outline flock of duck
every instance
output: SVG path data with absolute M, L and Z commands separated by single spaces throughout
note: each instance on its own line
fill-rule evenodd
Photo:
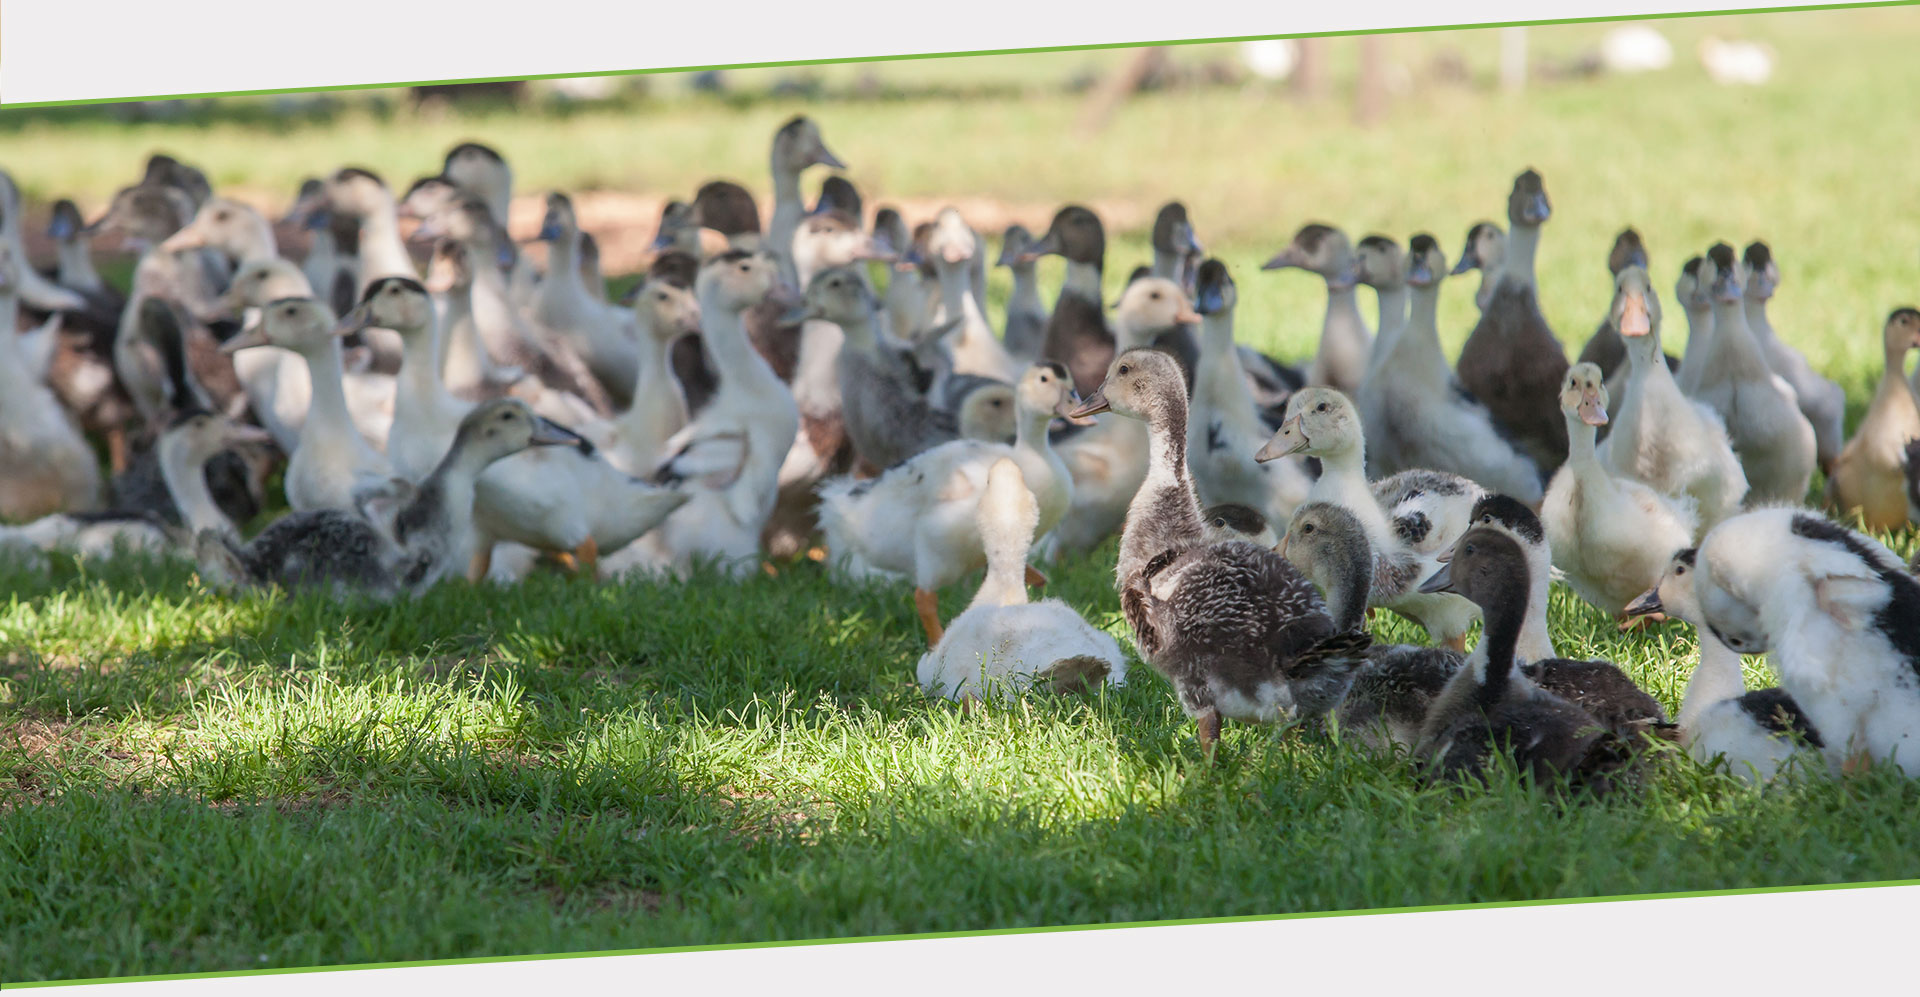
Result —
M 1349 238 L 1337 227 L 1310 223 L 1261 269 L 1302 268 L 1324 281 L 1328 305 L 1316 355 L 1299 368 L 1235 342 L 1236 283 L 1224 261 L 1206 256 L 1179 202 L 1159 211 L 1152 254 L 1110 307 L 1102 296 L 1106 233 L 1094 211 L 1068 205 L 1038 234 L 1012 225 L 993 264 L 1010 269 L 1013 289 L 997 329 L 987 307 L 988 242 L 951 208 L 914 227 L 893 207 L 867 215 L 857 188 L 836 171 L 809 208 L 800 181 L 812 166 L 846 170 L 803 116 L 775 133 L 769 222 L 744 186 L 718 179 L 664 208 L 649 270 L 620 301 L 609 300 L 595 245 L 564 193 L 547 196 L 541 268 L 506 233 L 513 172 L 496 150 L 467 142 L 405 191 L 351 166 L 306 182 L 278 225 L 163 154 L 92 223 L 67 200 L 51 206 L 51 268 L 27 260 L 19 189 L 0 176 L 0 521 L 0 548 L 99 556 L 130 547 L 185 555 L 217 586 L 324 586 L 394 598 L 454 577 L 507 582 L 543 565 L 588 576 L 685 575 L 701 564 L 735 578 L 804 556 L 827 562 L 835 579 L 910 581 L 929 647 L 917 670 L 930 694 L 966 700 L 1125 681 L 1120 645 L 1060 600 L 1028 601 L 1049 566 L 1119 536 L 1116 588 L 1141 659 L 1166 678 L 1209 749 L 1223 722 L 1331 721 L 1371 746 L 1402 749 L 1456 776 L 1499 765 L 1600 791 L 1632 775 L 1659 739 L 1763 781 L 1800 758 L 1840 772 L 1883 763 L 1920 775 L 1920 584 L 1885 546 L 1801 504 L 1821 468 L 1830 506 L 1880 530 L 1920 518 L 1920 400 L 1902 362 L 1920 340 L 1920 312 L 1900 308 L 1885 323 L 1886 373 L 1854 437 L 1842 435 L 1843 397 L 1768 322 L 1780 274 L 1767 244 L 1713 246 L 1683 266 L 1673 292 L 1689 323 L 1684 358 L 1667 355 L 1645 246 L 1629 229 L 1610 247 L 1610 306 L 1572 364 L 1541 313 L 1534 261 L 1552 205 L 1536 171 L 1518 175 L 1501 225 L 1473 225 L 1452 267 L 1434 236 Z M 1547 620 L 1553 579 L 1629 625 L 1670 615 L 1698 628 L 1699 658 L 1675 718 L 1611 662 L 1562 659 Z M 1455 363 L 1442 351 L 1436 314 L 1442 280 L 1478 270 L 1479 319 Z M 111 232 L 139 254 L 125 291 L 99 278 L 90 241 Z M 1429 645 L 1385 645 L 1366 629 L 1379 608 L 1424 627 Z M 243 541 L 280 460 L 287 513 Z M 935 593 L 985 569 L 966 611 L 943 624 Z M 1041 299 L 1035 261 L 1063 256 L 1066 276 L 1050 309 Z M 1780 685 L 1748 692 L 1740 656 L 1765 653 Z

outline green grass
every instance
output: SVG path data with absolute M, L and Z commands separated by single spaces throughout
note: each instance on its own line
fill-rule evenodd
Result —
M 905 589 L 834 587 L 808 562 L 743 583 L 584 585 L 545 574 L 500 591 L 455 584 L 386 608 L 283 595 L 210 595 L 183 566 L 132 562 L 0 570 L 0 966 L 9 981 L 1917 878 L 1911 828 L 1920 786 L 1884 773 L 1756 790 L 1673 757 L 1638 795 L 1573 807 L 1509 780 L 1466 794 L 1423 787 L 1408 767 L 1305 730 L 1229 728 L 1214 764 L 1203 763 L 1166 685 L 1141 666 L 1127 690 L 962 713 L 913 686 L 919 630 Z M 36 200 L 68 192 L 97 203 L 157 147 L 206 163 L 220 186 L 289 194 L 299 176 L 353 161 L 405 182 L 459 138 L 483 137 L 511 155 L 523 185 L 684 192 L 716 173 L 760 181 L 771 127 L 805 106 L 873 200 L 979 194 L 1031 209 L 1034 223 L 1065 198 L 1128 206 L 1143 220 L 1169 195 L 1187 199 L 1204 239 L 1236 268 L 1247 339 L 1302 358 L 1317 335 L 1321 292 L 1310 278 L 1253 269 L 1307 219 L 1401 236 L 1429 228 L 1452 254 L 1470 221 L 1498 212 L 1513 172 L 1538 166 L 1556 202 L 1539 265 L 1548 317 L 1575 348 L 1605 308 L 1604 252 L 1621 224 L 1642 227 L 1660 284 L 1713 238 L 1772 240 L 1786 275 L 1774 323 L 1848 388 L 1857 416 L 1877 375 L 1879 322 L 1913 293 L 1920 195 L 1907 180 L 1906 96 L 1920 86 L 1920 11 L 1880 10 L 1661 23 L 1680 49 L 1677 67 L 1645 78 L 1539 85 L 1520 98 L 1423 83 L 1375 130 L 1356 129 L 1340 101 L 1303 105 L 1262 89 L 1168 89 L 1130 103 L 1101 136 L 1063 141 L 1079 107 L 1056 84 L 1111 52 L 875 67 L 884 78 L 964 89 L 972 96 L 715 102 L 671 94 L 550 115 L 477 111 L 433 117 L 341 96 L 334 111 L 272 119 L 268 103 L 131 126 L 99 110 L 0 112 L 4 164 Z M 1601 614 L 1556 590 L 1552 628 L 1564 654 L 1611 658 L 1672 707 L 1695 653 L 1684 627 L 1626 638 Z M 1769 39 L 1782 55 L 1777 82 L 1758 91 L 1713 88 L 1689 58 L 1694 39 L 1714 32 Z M 1053 572 L 1054 591 L 1120 636 L 1109 548 Z M 1485 79 L 1492 61 L 1488 34 L 1397 37 L 1411 67 L 1451 46 Z M 1470 292 L 1449 288 L 1441 320 L 1455 348 L 1472 323 Z M 1570 54 L 1603 28 L 1535 29 L 1536 51 Z M 1142 232 L 1122 225 L 1111 254 L 1114 283 L 1146 252 Z M 970 595 L 964 584 L 943 597 L 950 618 Z M 1382 637 L 1411 641 L 1414 629 L 1389 622 Z

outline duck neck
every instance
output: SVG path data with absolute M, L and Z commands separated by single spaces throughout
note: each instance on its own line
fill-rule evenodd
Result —
M 1020 529 L 1025 523 L 995 523 L 981 522 L 980 527 L 987 563 L 985 578 L 968 608 L 1017 606 L 1029 602 L 1026 584 L 1026 560 L 1031 541 L 1030 536 L 1021 536 Z
M 1506 586 L 1492 607 L 1483 607 L 1484 626 L 1483 639 L 1472 656 L 1477 664 L 1476 673 L 1480 681 L 1480 702 L 1490 704 L 1503 698 L 1512 678 L 1516 651 L 1527 608 L 1516 586 Z
M 163 437 L 159 445 L 160 468 L 163 479 L 187 528 L 196 534 L 205 529 L 227 534 L 235 533 L 234 526 L 214 499 L 205 477 L 205 458 L 196 459 L 182 441 Z
M 97 292 L 105 287 L 94 265 L 90 249 L 85 239 L 80 236 L 59 241 L 57 248 L 57 272 L 59 283 L 77 290 Z
M 1708 628 L 1698 627 L 1696 636 L 1699 649 L 1698 662 L 1685 690 L 1676 720 L 1684 737 L 1691 737 L 1701 715 L 1711 706 L 1741 696 L 1746 691 L 1740 655 L 1721 642 Z
M 1528 584 L 1529 590 L 1525 613 L 1520 626 L 1515 650 L 1522 661 L 1537 661 L 1559 657 L 1551 638 L 1548 622 L 1548 611 L 1551 582 L 1551 553 L 1546 544 L 1526 544 L 1528 567 Z
M 1045 310 L 1040 297 L 1035 266 L 1031 264 L 1011 266 L 1012 287 L 1009 299 L 1009 311 L 1030 314 Z
M 1409 292 L 1409 305 L 1406 323 L 1388 349 L 1375 348 L 1376 365 L 1389 361 L 1414 366 L 1429 364 L 1437 359 L 1443 370 L 1447 369 L 1444 352 L 1441 347 L 1437 325 L 1439 286 L 1437 282 L 1411 288 Z
M 944 313 L 948 320 L 961 319 L 960 339 L 970 339 L 985 323 L 984 315 L 979 304 L 974 297 L 971 273 L 966 264 L 948 264 L 943 262 L 936 268 Z
M 361 217 L 359 226 L 362 267 L 361 283 L 363 288 L 378 278 L 390 276 L 416 277 L 414 266 L 400 233 L 396 208 L 389 199 Z
M 1538 225 L 1514 224 L 1511 228 L 1500 267 L 1502 281 L 1537 290 L 1536 267 L 1536 257 L 1541 231 Z
M 1597 428 L 1589 424 L 1575 412 L 1566 412 L 1564 416 L 1568 431 L 1569 445 L 1567 463 L 1583 476 L 1601 470 L 1596 456 Z
M 1405 283 L 1376 287 L 1376 293 L 1379 313 L 1375 343 L 1368 359 L 1369 373 L 1378 369 L 1385 361 L 1385 357 L 1395 349 L 1409 322 L 1409 290 Z
M 337 337 L 327 335 L 324 342 L 303 346 L 299 351 L 307 362 L 311 387 L 309 411 L 301 432 L 302 444 L 320 434 L 357 437 L 357 430 L 353 425 L 344 391 L 341 345 Z
M 1084 262 L 1068 260 L 1061 294 L 1069 294 L 1098 303 L 1102 302 L 1102 266 L 1097 262 Z
M 1341 632 L 1363 629 L 1375 562 L 1371 546 L 1362 535 L 1354 539 L 1350 549 L 1337 559 L 1333 577 L 1327 580 L 1324 593 L 1330 615 Z
M 428 320 L 422 327 L 411 329 L 395 329 L 402 337 L 402 359 L 398 382 L 413 398 L 434 403 L 442 408 L 453 401 L 444 381 L 442 340 L 439 325 L 429 304 Z
M 1154 247 L 1150 271 L 1153 276 L 1183 284 L 1183 258 L 1173 251 Z
M 1186 469 L 1186 412 L 1184 392 L 1168 394 L 1162 401 L 1166 409 L 1149 423 L 1149 462 L 1147 475 L 1129 505 L 1116 572 L 1123 583 L 1165 549 L 1197 540 L 1203 533 L 1202 510 Z
M 1740 300 L 1728 301 L 1716 299 L 1712 306 L 1713 330 L 1712 341 L 1716 357 L 1708 361 L 1720 365 L 1732 363 L 1750 364 L 1757 361 L 1763 363 L 1745 316 L 1744 303 Z
M 685 392 L 672 371 L 671 354 L 674 338 L 661 336 L 646 319 L 640 319 L 640 337 L 643 353 L 636 374 L 631 404 L 616 420 L 622 432 L 642 435 L 657 434 L 662 437 L 683 425 L 686 417 Z
M 1224 357 L 1233 356 L 1237 364 L 1238 355 L 1234 337 L 1234 314 L 1232 309 L 1220 309 L 1203 315 L 1200 327 L 1200 343 L 1203 362 L 1220 362 Z
M 777 153 L 771 169 L 774 192 L 773 211 L 769 226 L 767 248 L 781 261 L 789 280 L 796 280 L 796 274 L 792 272 L 793 241 L 806 212 L 801 186 L 801 171 L 785 167 L 778 161 Z
M 1888 344 L 1885 349 L 1884 359 L 1885 363 L 1882 381 L 1883 386 L 1899 389 L 1908 385 L 1905 369 L 1906 356 L 1911 347 L 1906 344 Z
M 1747 297 L 1743 299 L 1743 312 L 1751 332 L 1757 340 L 1765 340 L 1773 338 L 1774 333 L 1767 312 L 1767 298 Z
M 440 325 L 448 332 L 443 346 L 440 368 L 444 384 L 461 385 L 464 389 L 477 387 L 486 380 L 490 363 L 479 340 L 473 320 L 470 293 L 464 286 L 449 291 L 445 296 Z
M 757 396 L 769 391 L 789 392 L 751 345 L 745 329 L 743 312 L 726 308 L 721 303 L 703 301 L 701 311 L 704 317 L 702 332 L 707 348 L 719 375 L 722 392 L 726 392 L 729 380 L 739 389 Z

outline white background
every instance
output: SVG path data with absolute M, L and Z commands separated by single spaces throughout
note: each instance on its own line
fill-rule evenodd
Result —
M 1491 991 L 1566 994 L 1636 991 L 1793 993 L 1912 988 L 1912 933 L 1920 886 L 1866 889 L 793 947 L 113 985 L 110 993 L 166 993 L 532 993 L 554 988 L 679 993 L 993 994 L 1036 992 L 1206 994 L 1250 984 L 1260 992 Z M 775 61 L 1502 21 L 1550 13 L 1558 17 L 1646 14 L 1699 7 L 1675 0 L 1590 0 L 1551 7 L 1514 0 L 1463 0 L 1442 4 L 1365 0 L 1300 6 L 1191 0 L 1177 3 L 1106 0 L 1099 5 L 970 0 L 958 18 L 900 0 L 831 0 L 831 13 L 787 1 L 735 0 L 721 4 L 599 3 L 565 0 L 513 4 L 328 0 L 316 6 L 208 0 L 131 4 L 57 0 L 6 0 L 0 44 L 0 101 L 48 101 Z M 724 31 L 699 23 L 717 16 Z

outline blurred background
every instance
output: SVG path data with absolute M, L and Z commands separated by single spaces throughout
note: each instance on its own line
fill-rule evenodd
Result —
M 1067 200 L 1100 210 L 1112 235 L 1108 272 L 1115 284 L 1147 254 L 1144 228 L 1164 200 L 1185 200 L 1204 244 L 1233 268 L 1241 288 L 1243 337 L 1292 359 L 1310 353 L 1325 294 L 1315 277 L 1254 270 L 1309 220 L 1400 239 L 1428 230 L 1452 258 L 1472 221 L 1500 217 L 1513 175 L 1530 166 L 1542 171 L 1556 210 L 1538 260 L 1544 307 L 1556 329 L 1576 350 L 1599 321 L 1612 291 L 1604 256 L 1621 226 L 1638 226 L 1649 245 L 1656 286 L 1669 290 L 1682 262 L 1714 241 L 1770 240 L 1784 272 L 1774 323 L 1864 404 L 1879 365 L 1879 326 L 1888 310 L 1920 296 L 1920 205 L 1907 100 L 1920 89 L 1920 9 L 1882 8 L 1279 41 L 863 62 L 837 65 L 595 77 L 520 83 L 0 110 L 0 165 L 14 173 L 36 214 L 61 195 L 95 213 L 117 188 L 136 181 L 144 156 L 163 150 L 204 167 L 219 191 L 283 212 L 301 180 L 347 164 L 373 169 L 399 189 L 437 168 L 448 146 L 475 139 L 501 150 L 516 171 L 515 235 L 533 234 L 546 190 L 571 192 L 616 284 L 644 265 L 661 204 L 719 176 L 743 181 L 771 210 L 766 151 L 775 127 L 795 112 L 812 115 L 872 209 L 894 203 L 914 222 L 952 203 L 997 246 L 999 229 L 1015 220 L 1038 228 Z M 1469 279 L 1443 296 L 1442 330 L 1456 349 L 1475 319 Z M 1663 333 L 1677 352 L 1685 327 L 1673 309 Z M 1059 262 L 1041 272 L 1049 297 Z

